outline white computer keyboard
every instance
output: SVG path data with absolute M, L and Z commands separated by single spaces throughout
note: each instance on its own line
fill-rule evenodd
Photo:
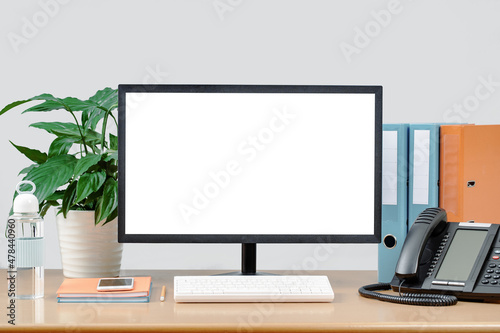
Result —
M 327 276 L 301 276 L 279 275 L 220 275 L 216 276 L 178 276 L 174 277 L 174 300 L 177 302 L 331 302 L 334 298 L 334 293 L 332 289 Z

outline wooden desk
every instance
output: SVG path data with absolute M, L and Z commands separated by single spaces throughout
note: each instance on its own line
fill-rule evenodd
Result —
M 331 303 L 255 303 L 237 304 L 233 303 L 191 304 L 176 304 L 173 300 L 173 275 L 204 275 L 218 273 L 211 271 L 123 271 L 121 275 L 151 275 L 153 279 L 153 286 L 150 304 L 105 304 L 99 303 L 65 304 L 57 303 L 55 292 L 63 280 L 62 272 L 58 270 L 45 270 L 45 298 L 34 301 L 16 301 L 16 329 L 23 327 L 32 332 L 134 332 L 138 331 L 165 332 L 191 332 L 195 331 L 212 332 L 297 332 L 326 331 L 419 332 L 423 331 L 436 332 L 489 332 L 500 331 L 500 304 L 462 302 L 450 307 L 422 307 L 392 304 L 364 298 L 358 295 L 357 289 L 363 285 L 376 282 L 376 271 L 335 271 L 331 272 L 319 271 L 314 274 L 328 274 L 335 293 L 335 300 Z M 0 332 L 14 327 L 8 324 L 6 288 L 1 288 Z M 167 295 L 165 303 L 159 301 L 162 284 L 167 286 Z

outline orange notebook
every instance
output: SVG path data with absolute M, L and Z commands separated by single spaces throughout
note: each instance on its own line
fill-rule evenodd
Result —
M 440 173 L 439 206 L 447 211 L 447 220 L 454 222 L 463 222 L 472 220 L 478 223 L 495 223 L 500 224 L 500 213 L 498 206 L 500 195 L 500 125 L 442 125 L 440 139 Z
M 149 295 L 151 284 L 151 276 L 146 277 L 134 277 L 134 287 L 132 290 L 122 291 L 97 291 L 97 285 L 100 278 L 85 278 L 65 279 L 57 291 L 57 297 L 144 297 Z

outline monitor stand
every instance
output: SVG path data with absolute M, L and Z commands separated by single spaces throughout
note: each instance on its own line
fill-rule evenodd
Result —
M 242 248 L 241 257 L 242 261 L 241 272 L 233 272 L 221 274 L 222 275 L 276 275 L 271 273 L 257 272 L 256 269 L 256 260 L 257 254 L 256 243 L 242 243 Z
M 242 254 L 241 261 L 242 259 L 241 274 L 244 275 L 255 275 L 257 274 L 256 269 L 256 243 L 242 243 L 241 255 Z

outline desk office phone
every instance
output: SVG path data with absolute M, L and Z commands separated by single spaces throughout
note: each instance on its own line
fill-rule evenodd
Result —
M 395 274 L 390 284 L 378 284 L 362 287 L 359 291 L 362 296 L 398 303 L 418 305 L 456 305 L 457 299 L 466 300 L 500 301 L 500 237 L 498 224 L 447 222 L 446 211 L 440 208 L 428 208 L 418 216 L 408 233 L 397 264 Z M 395 296 L 374 292 L 374 290 L 390 290 L 400 292 L 400 296 Z

